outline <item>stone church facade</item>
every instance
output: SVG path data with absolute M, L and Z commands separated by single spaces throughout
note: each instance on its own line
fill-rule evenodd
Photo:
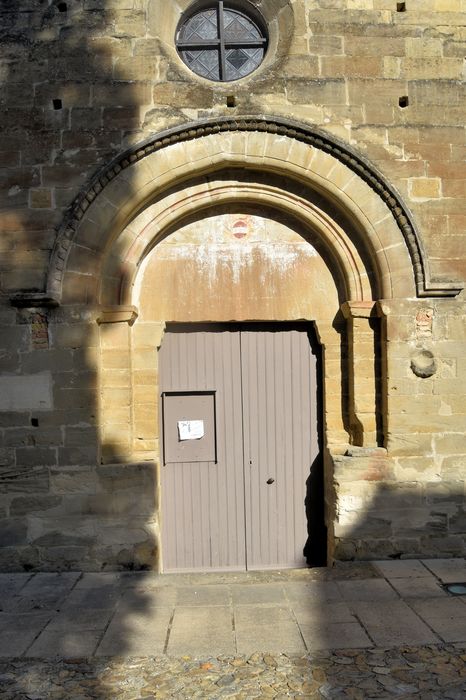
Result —
M 298 554 L 291 565 L 355 560 L 466 555 L 466 308 L 463 291 L 466 275 L 465 0 L 243 0 L 199 2 L 188 0 L 4 0 L 0 9 L 2 31 L 1 78 L 1 188 L 0 566 L 1 570 L 244 568 L 287 565 L 287 558 L 253 558 L 275 527 L 278 551 L 289 536 Z M 196 407 L 176 414 L 180 444 L 183 419 L 193 419 L 201 441 L 213 422 L 212 454 L 193 441 L 169 456 L 168 419 L 180 398 Z M 284 349 L 294 333 L 311 339 L 315 386 L 309 399 L 307 374 Z M 299 445 L 304 445 L 304 478 L 289 476 Z M 216 343 L 220 336 L 241 351 L 239 369 L 226 370 L 233 347 Z M 254 464 L 265 460 L 257 493 L 248 471 Z M 247 38 L 228 37 L 230 19 Z M 294 534 L 300 510 L 308 532 Z M 238 558 L 223 556 L 241 541 Z M 169 481 L 172 464 L 187 464 Z M 195 47 L 191 25 L 206 44 Z M 281 346 L 261 350 L 272 336 Z M 308 445 L 307 435 L 314 435 L 312 463 Z M 214 387 L 213 364 L 223 384 Z M 204 552 L 190 558 L 198 544 Z

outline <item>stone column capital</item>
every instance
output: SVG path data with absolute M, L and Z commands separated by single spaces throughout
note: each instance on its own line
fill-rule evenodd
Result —
M 341 306 L 341 311 L 346 319 L 355 318 L 369 318 L 373 316 L 376 309 L 377 302 L 371 300 L 367 301 L 346 301 Z
M 139 316 L 137 307 L 130 305 L 117 305 L 113 306 L 101 307 L 98 313 L 96 320 L 98 324 L 111 323 L 122 323 L 126 322 L 131 326 Z

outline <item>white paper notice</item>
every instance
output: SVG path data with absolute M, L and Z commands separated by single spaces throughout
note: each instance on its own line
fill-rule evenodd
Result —
M 189 440 L 196 440 L 201 439 L 204 435 L 204 420 L 183 420 L 181 421 L 177 421 L 179 439 L 180 441 Z

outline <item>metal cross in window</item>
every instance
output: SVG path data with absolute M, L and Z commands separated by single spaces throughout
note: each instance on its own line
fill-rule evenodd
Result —
M 178 32 L 176 45 L 182 59 L 191 70 L 205 78 L 217 81 L 232 81 L 246 76 L 259 66 L 264 56 L 267 44 L 265 33 L 253 20 L 244 13 L 230 7 L 224 7 L 224 0 L 218 0 L 216 5 L 196 13 L 183 22 Z

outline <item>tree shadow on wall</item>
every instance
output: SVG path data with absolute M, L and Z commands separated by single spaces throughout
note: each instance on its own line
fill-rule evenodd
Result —
M 96 242 L 79 246 L 70 277 L 72 291 L 59 308 L 37 308 L 25 300 L 15 311 L 9 297 L 45 293 L 47 266 L 56 235 L 71 204 L 101 166 L 126 149 L 131 142 L 142 139 L 141 103 L 151 103 L 151 81 L 135 83 L 131 73 L 144 54 L 155 61 L 145 34 L 145 12 L 125 2 L 126 9 L 107 8 L 107 0 L 32 0 L 26 3 L 1 0 L 2 51 L 0 100 L 2 105 L 1 161 L 3 168 L 0 200 L 2 229 L 1 320 L 4 326 L 1 370 L 10 376 L 49 376 L 50 406 L 42 405 L 30 396 L 32 408 L 18 403 L 12 413 L 0 413 L 2 445 L 0 467 L 1 518 L 0 565 L 4 571 L 40 572 L 117 569 L 122 574 L 85 574 L 80 578 L 67 576 L 63 581 L 49 573 L 22 578 L 20 590 L 7 592 L 1 614 L 5 624 L 18 614 L 18 643 L 11 646 L 12 654 L 54 657 L 87 657 L 95 652 L 109 623 L 114 629 L 112 654 L 125 655 L 131 651 L 127 640 L 141 621 L 156 616 L 145 595 L 145 572 L 155 562 L 156 536 L 149 520 L 153 514 L 156 495 L 153 463 L 122 464 L 119 446 L 106 439 L 106 465 L 100 463 L 98 361 L 100 350 L 94 309 L 86 305 L 97 283 Z M 103 700 L 113 696 L 103 679 L 94 673 L 93 696 Z M 100 379 L 113 385 L 118 410 L 118 372 L 128 369 L 109 364 L 114 373 Z M 26 697 L 32 681 L 25 669 L 24 678 L 17 678 L 17 697 Z M 54 669 L 38 667 L 39 682 L 58 681 Z M 140 570 L 137 586 L 130 572 Z M 146 653 L 161 651 L 160 643 Z M 129 396 L 121 400 L 129 407 Z
M 1 615 L 20 612 L 31 629 L 38 610 L 51 617 L 44 630 L 24 644 L 26 657 L 42 648 L 48 656 L 84 658 L 95 653 L 124 657 L 129 654 L 156 655 L 164 651 L 173 603 L 169 586 L 160 586 L 154 573 L 138 571 L 153 564 L 157 542 L 151 522 L 156 495 L 153 463 L 123 464 L 119 445 L 105 438 L 106 464 L 101 464 L 97 428 L 99 392 L 96 373 L 100 349 L 96 325 L 87 310 L 84 290 L 92 274 L 80 272 L 74 276 L 75 297 L 71 295 L 64 306 L 49 312 L 48 322 L 34 320 L 37 310 L 24 308 L 13 318 L 7 305 L 9 324 L 5 337 L 14 339 L 3 354 L 7 374 L 53 372 L 53 410 L 19 410 L 2 420 L 5 462 L 1 464 L 3 568 L 29 571 L 86 569 L 119 569 L 121 573 L 90 573 L 72 582 L 70 589 L 40 578 L 27 580 Z M 3 0 L 0 10 L 4 48 L 2 153 L 11 168 L 3 180 L 3 241 L 8 259 L 2 270 L 3 293 L 45 291 L 45 269 L 57 228 L 75 197 L 100 165 L 124 150 L 130 141 L 139 140 L 141 95 L 150 90 L 150 82 L 141 92 L 129 77 L 132 26 L 143 18 L 140 10 L 108 11 L 105 0 L 36 0 L 20 11 L 17 0 Z M 341 555 L 348 559 L 363 556 L 361 543 L 368 533 L 381 532 L 386 495 L 381 494 L 359 517 Z M 446 522 L 463 523 L 464 500 L 452 517 L 448 508 L 436 504 L 425 526 L 438 533 L 439 551 L 457 554 L 462 536 L 446 541 Z M 129 369 L 117 364 L 117 349 L 109 347 L 106 354 L 115 361 L 102 381 L 112 383 L 116 412 L 131 402 L 118 377 Z M 92 697 L 108 700 L 115 694 L 101 667 L 98 672 L 89 664 L 85 679 L 92 680 Z M 371 556 L 382 558 L 404 556 L 392 539 L 377 538 Z M 91 240 L 88 247 L 80 246 L 78 253 L 91 268 L 96 254 Z M 314 464 L 309 481 L 310 492 L 321 487 L 321 468 Z M 40 682 L 61 681 L 51 667 L 39 667 Z M 28 697 L 31 681 L 26 672 L 17 682 L 17 692 Z M 412 517 L 413 504 L 404 504 L 398 517 L 402 533 L 403 518 Z M 316 512 L 309 501 L 311 530 Z M 403 497 L 393 496 L 392 508 Z M 426 510 L 418 505 L 419 518 Z M 452 496 L 461 499 L 459 488 Z

